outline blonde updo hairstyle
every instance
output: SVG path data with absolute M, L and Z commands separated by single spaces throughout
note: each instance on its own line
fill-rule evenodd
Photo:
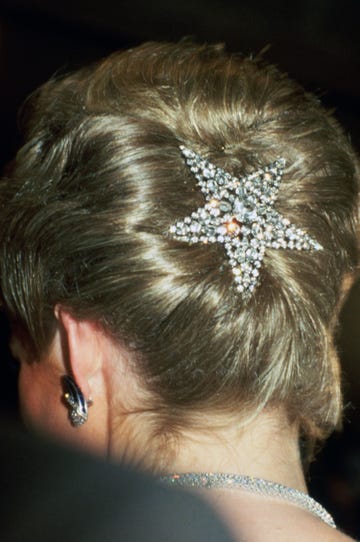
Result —
M 341 412 L 340 375 L 332 337 L 345 277 L 355 272 L 358 262 L 358 166 L 356 156 L 336 120 L 322 108 L 318 100 L 276 69 L 260 60 L 225 53 L 222 46 L 197 45 L 186 41 L 175 44 L 147 43 L 134 49 L 116 53 L 95 65 L 45 83 L 26 104 L 26 142 L 18 154 L 11 173 L 1 184 L 0 251 L 1 296 L 10 321 L 25 336 L 30 349 L 39 355 L 48 347 L 55 329 L 54 308 L 57 303 L 68 309 L 76 318 L 97 321 L 106 332 L 136 353 L 136 368 L 154 397 L 153 407 L 170 429 L 191 413 L 209 412 L 254 413 L 269 405 L 284 405 L 290 419 L 298 422 L 305 436 L 322 438 L 338 424 Z M 275 208 L 323 246 L 322 251 L 266 250 L 256 291 L 247 302 L 236 290 L 223 245 L 188 244 L 171 238 L 168 227 L 204 204 L 204 199 L 179 150 L 181 143 L 238 177 L 283 157 L 286 167 Z

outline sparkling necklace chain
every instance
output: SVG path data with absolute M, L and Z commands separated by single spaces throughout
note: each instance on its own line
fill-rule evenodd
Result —
M 251 493 L 271 497 L 276 497 L 296 505 L 318 517 L 332 528 L 336 528 L 336 525 L 331 515 L 315 500 L 305 493 L 278 483 L 263 479 L 244 475 L 221 473 L 177 473 L 161 476 L 160 481 L 168 485 L 192 488 L 223 489 L 242 489 Z

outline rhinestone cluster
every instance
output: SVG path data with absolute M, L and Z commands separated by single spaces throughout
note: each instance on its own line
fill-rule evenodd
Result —
M 295 489 L 281 484 L 260 478 L 237 474 L 202 472 L 198 473 L 177 473 L 161 476 L 160 481 L 164 484 L 189 488 L 224 489 L 240 489 L 263 496 L 278 498 L 289 502 L 311 513 L 319 518 L 330 526 L 336 529 L 336 525 L 331 515 L 327 512 L 325 508 L 304 492 Z
M 172 225 L 169 231 L 174 239 L 190 243 L 223 243 L 232 271 L 237 289 L 244 297 L 251 295 L 257 284 L 260 270 L 266 249 L 322 250 L 322 246 L 274 209 L 285 164 L 285 160 L 281 158 L 257 171 L 241 178 L 237 178 L 203 158 L 188 148 L 181 146 L 181 151 L 187 165 L 197 180 L 198 185 L 206 200 L 205 206 L 199 208 L 190 215 Z

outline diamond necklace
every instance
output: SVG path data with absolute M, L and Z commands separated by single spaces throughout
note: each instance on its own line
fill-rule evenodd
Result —
M 175 473 L 161 476 L 159 479 L 161 482 L 171 486 L 178 486 L 190 488 L 225 489 L 234 489 L 238 488 L 255 494 L 272 497 L 276 497 L 296 505 L 318 517 L 332 528 L 336 528 L 336 525 L 331 515 L 316 501 L 304 492 L 286 486 L 278 483 L 263 479 L 244 475 L 221 473 Z

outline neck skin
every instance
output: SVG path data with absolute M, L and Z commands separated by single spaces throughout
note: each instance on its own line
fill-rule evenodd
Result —
M 147 430 L 152 424 L 150 419 L 132 419 L 133 427 L 138 427 L 136 432 L 131 430 L 129 423 L 119 424 L 113 434 L 112 449 L 111 456 L 121 458 L 127 457 L 157 474 L 167 474 L 191 472 L 211 472 L 241 474 L 270 480 L 307 493 L 298 444 L 298 428 L 294 425 L 289 424 L 285 415 L 281 410 L 274 409 L 264 411 L 239 430 L 239 424 L 229 420 L 227 425 L 215 425 L 218 420 L 215 415 L 201 416 L 202 427 L 210 427 L 206 432 L 189 423 L 187 427 L 196 427 L 191 431 L 183 431 L 176 440 L 165 440 L 162 446 L 156 447 Z M 271 542 L 275 539 L 279 542 L 304 542 L 310 540 L 321 542 L 353 542 L 350 538 L 333 529 L 309 512 L 280 498 L 269 497 L 253 494 L 241 489 L 195 489 L 220 515 L 229 529 L 235 542 Z M 125 433 L 127 445 L 123 446 Z
M 306 492 L 306 486 L 303 474 L 298 444 L 298 432 L 297 427 L 289 425 L 285 416 L 277 410 L 263 412 L 250 422 L 240 429 L 235 424 L 219 430 L 213 430 L 200 434 L 196 432 L 184 435 L 178 446 L 178 452 L 173 462 L 168 465 L 168 470 L 175 472 L 222 472 L 247 475 L 267 479 L 301 490 Z
M 132 440 L 125 452 L 131 457 L 137 456 L 139 464 L 144 465 L 157 474 L 167 474 L 191 472 L 210 472 L 240 474 L 266 479 L 307 493 L 298 444 L 298 427 L 289 424 L 285 415 L 280 409 L 266 410 L 240 429 L 235 422 L 219 429 L 214 428 L 216 416 L 209 416 L 208 431 L 195 430 L 182 433 L 178 438 L 171 457 L 165 444 L 162 449 L 158 448 L 151 453 L 151 441 L 140 443 L 146 433 L 146 427 L 136 433 L 141 439 Z M 193 490 L 203 496 L 222 518 L 232 535 L 235 542 L 271 542 L 275 539 L 279 542 L 304 542 L 310 540 L 321 542 L 355 542 L 307 511 L 280 498 L 269 497 L 253 494 L 241 489 L 212 489 L 201 488 Z M 114 440 L 114 450 L 116 456 L 119 451 L 120 433 Z M 145 450 L 142 459 L 135 450 Z M 206 421 L 203 415 L 202 422 Z
M 151 454 L 151 442 L 146 443 L 146 419 L 142 431 L 137 430 L 135 436 L 126 423 L 118 425 L 113 432 L 113 436 L 110 455 L 124 457 L 124 450 L 128 458 L 135 458 L 137 463 L 144 464 L 146 468 L 162 473 L 203 472 L 220 472 L 247 475 L 267 479 L 306 492 L 306 486 L 302 468 L 298 444 L 298 428 L 289 424 L 285 415 L 279 410 L 275 409 L 263 412 L 250 422 L 240 428 L 238 423 L 232 422 L 225 426 L 223 420 L 216 425 L 217 417 L 209 415 L 208 424 L 204 415 L 201 424 L 210 428 L 206 430 L 196 429 L 192 431 L 184 431 L 172 442 L 157 448 Z M 128 438 L 126 448 L 122 445 L 126 433 Z M 139 457 L 139 450 L 145 450 L 145 457 Z M 133 420 L 134 425 L 140 421 Z
M 143 427 L 135 433 L 129 430 L 125 452 L 122 444 L 125 433 L 124 428 L 118 425 L 113 437 L 112 455 L 123 459 L 125 455 L 141 465 L 158 474 L 194 472 L 211 472 L 239 474 L 262 478 L 302 491 L 307 492 L 298 445 L 298 428 L 289 424 L 285 415 L 280 409 L 265 410 L 239 430 L 239 423 L 217 424 L 216 416 L 201 417 L 202 427 L 209 426 L 208 431 L 197 429 L 182 432 L 171 445 L 171 440 L 161 448 L 152 448 L 153 440 L 147 434 L 146 423 L 133 419 L 134 426 Z M 195 489 L 220 515 L 229 529 L 235 541 L 268 542 L 275 540 L 282 541 L 303 542 L 315 539 L 322 542 L 352 542 L 308 512 L 299 507 L 277 498 L 259 496 L 240 489 Z M 174 452 L 169 455 L 169 447 Z M 143 456 L 138 456 L 141 449 Z
M 217 424 L 217 416 L 201 416 L 202 427 L 209 427 L 208 431 L 197 429 L 182 432 L 171 446 L 171 441 L 165 441 L 162 447 L 151 447 L 154 442 L 148 433 L 149 419 L 133 419 L 132 424 L 138 428 L 136 432 L 132 431 L 128 423 L 118 425 L 113 435 L 111 456 L 136 458 L 137 463 L 158 474 L 194 472 L 220 472 L 246 475 L 270 480 L 307 493 L 298 444 L 298 428 L 294 425 L 289 424 L 285 415 L 279 408 L 264 411 L 239 430 L 239 423 Z M 280 499 L 252 494 L 244 490 L 212 489 L 200 489 L 195 491 L 201 494 L 220 515 L 229 529 L 235 541 L 248 542 L 271 542 L 275 539 L 279 542 L 304 542 L 310 540 L 321 542 L 353 542 L 350 538 L 331 528 L 319 519 L 300 507 Z M 123 447 L 124 434 L 128 435 L 126 448 Z M 169 455 L 169 447 L 174 452 Z

